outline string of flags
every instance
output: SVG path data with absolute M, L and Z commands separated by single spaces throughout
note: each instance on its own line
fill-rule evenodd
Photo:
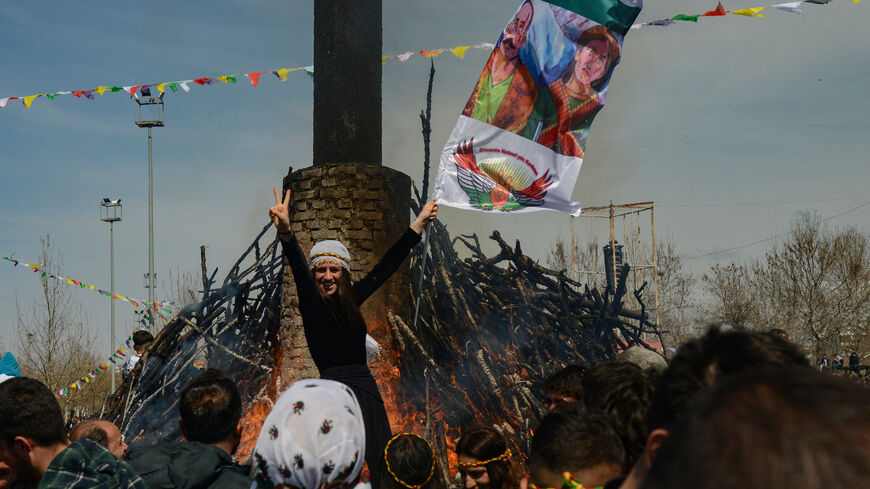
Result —
M 143 329 L 147 329 L 152 314 L 155 314 L 162 319 L 164 323 L 168 323 L 171 317 L 178 313 L 178 309 L 176 303 L 165 301 L 156 301 L 148 308 L 148 301 L 113 293 L 83 282 L 58 275 L 50 273 L 43 269 L 44 264 L 28 264 L 15 259 L 13 254 L 1 258 L 14 267 L 20 266 L 29 269 L 47 279 L 53 279 L 72 286 L 94 291 L 113 300 L 125 301 L 137 308 L 136 314 L 141 314 L 138 323 Z M 99 363 L 96 368 L 69 385 L 55 392 L 55 397 L 68 396 L 73 389 L 82 389 L 93 381 L 97 376 L 105 373 L 119 361 L 126 361 L 128 355 L 133 352 L 132 339 L 132 333 L 125 341 L 123 345 L 115 350 L 105 361 Z
M 35 273 L 41 273 L 41 277 L 49 279 L 53 279 L 72 286 L 96 292 L 103 296 L 110 297 L 114 300 L 124 301 L 133 305 L 136 309 L 145 308 L 154 312 L 163 319 L 168 321 L 166 314 L 171 316 L 177 313 L 178 307 L 174 302 L 164 301 L 155 301 L 149 306 L 149 301 L 114 293 L 83 282 L 58 275 L 48 272 L 42 268 L 45 264 L 30 264 L 22 262 L 14 258 L 14 252 L 10 255 L 1 258 L 14 267 L 20 266 L 31 269 Z
M 791 2 L 748 8 L 730 11 L 726 10 L 720 1 L 715 9 L 698 14 L 678 14 L 669 18 L 631 25 L 631 29 L 638 29 L 656 26 L 667 26 L 675 23 L 675 21 L 685 21 L 697 23 L 700 17 L 718 17 L 730 14 L 758 18 L 765 17 L 761 12 L 768 8 L 774 8 L 783 11 L 798 14 L 804 12 L 799 8 L 802 3 L 821 5 L 830 4 L 834 0 L 803 0 Z M 860 0 L 854 0 L 854 4 L 858 4 Z
M 194 85 L 207 86 L 223 83 L 236 84 L 239 79 L 247 78 L 253 87 L 257 87 L 263 74 L 270 73 L 283 82 L 287 80 L 287 75 L 292 72 L 304 72 L 310 76 L 314 77 L 314 65 L 286 68 L 212 77 L 200 77 L 186 80 L 130 85 L 101 85 L 93 89 L 81 90 L 65 90 L 52 93 L 33 94 L 25 96 L 15 96 L 0 98 L 0 109 L 5 108 L 10 100 L 21 100 L 24 107 L 29 108 L 37 98 L 52 100 L 61 95 L 72 95 L 81 99 L 95 100 L 96 95 L 123 92 L 133 98 L 139 95 L 150 96 L 153 88 L 162 94 L 168 89 L 173 92 L 180 90 L 188 93 Z M 748 8 L 730 11 L 724 9 L 720 1 L 714 10 L 696 14 L 678 14 L 668 18 L 631 25 L 631 29 L 668 26 L 678 21 L 697 22 L 702 17 L 718 17 L 730 14 L 756 18 L 765 17 L 761 12 L 768 8 L 772 8 L 796 14 L 803 13 L 799 6 L 805 3 L 821 5 L 829 4 L 833 0 L 802 0 L 791 2 Z M 460 59 L 464 59 L 466 52 L 471 49 L 490 51 L 495 47 L 493 43 L 482 43 L 474 45 L 467 45 L 431 50 L 409 51 L 399 54 L 382 54 L 382 64 L 393 59 L 403 63 L 418 55 L 425 58 L 433 58 L 448 52 Z M 852 0 L 857 4 L 861 0 Z

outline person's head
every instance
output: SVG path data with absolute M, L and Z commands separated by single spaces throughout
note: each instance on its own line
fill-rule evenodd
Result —
M 343 278 L 347 279 L 349 285 L 350 264 L 351 258 L 349 251 L 341 242 L 334 240 L 324 240 L 316 243 L 311 249 L 309 259 L 309 268 L 312 272 L 315 281 L 322 295 L 331 297 L 339 292 L 345 284 L 341 283 Z
M 714 327 L 701 337 L 688 342 L 678 348 L 678 353 L 671 361 L 657 383 L 647 418 L 647 438 L 645 448 L 634 467 L 630 476 L 633 485 L 624 487 L 635 487 L 645 479 L 649 468 L 653 463 L 660 445 L 668 438 L 669 431 L 680 414 L 684 412 L 692 398 L 711 387 L 722 378 L 742 372 L 774 367 L 792 367 L 807 371 L 813 371 L 807 358 L 791 343 L 765 333 L 746 330 L 735 330 L 723 331 Z
M 483 427 L 469 431 L 461 436 L 455 448 L 458 458 L 458 467 L 463 489 L 513 489 L 517 487 L 521 475 L 518 468 L 511 462 L 512 453 L 502 435 L 494 429 L 489 427 Z
M 39 481 L 56 453 L 62 450 L 68 443 L 61 409 L 53 393 L 42 383 L 34 379 L 23 377 L 15 377 L 0 383 L 0 442 L 0 460 L 9 465 L 13 474 L 24 482 L 34 482 Z
M 105 447 L 118 458 L 123 458 L 128 448 L 118 427 L 109 421 L 101 420 L 87 420 L 75 426 L 71 431 L 69 437 L 70 441 L 74 442 L 80 439 L 89 439 L 101 444 Z
M 437 457 L 431 445 L 423 438 L 418 435 L 409 433 L 403 433 L 393 437 L 386 445 L 383 456 L 379 461 L 381 475 L 378 489 L 446 489 L 446 485 L 437 469 Z
M 539 488 L 562 488 L 565 482 L 563 474 L 567 472 L 584 487 L 597 487 L 621 474 L 624 460 L 624 451 L 618 435 L 610 425 L 606 416 L 599 411 L 587 410 L 583 406 L 577 404 L 560 406 L 545 416 L 536 430 L 532 439 L 529 463 L 529 483 Z
M 350 270 L 351 255 L 347 249 L 341 242 L 333 240 L 325 240 L 315 244 L 310 251 L 309 264 L 313 279 L 324 302 L 330 306 L 341 310 L 351 325 L 365 330 L 365 322 L 353 297 Z
M 544 391 L 545 401 L 548 412 L 554 410 L 559 404 L 578 402 L 582 401 L 584 395 L 583 388 L 583 380 L 586 372 L 586 368 L 580 365 L 568 365 L 545 380 L 542 384 L 542 390 Z
M 132 336 L 133 341 L 134 349 L 138 355 L 143 354 L 150 346 L 153 343 L 154 339 L 153 335 L 149 332 L 145 330 L 139 330 L 134 332 Z
M 305 379 L 297 382 L 280 395 L 264 422 L 253 452 L 255 477 L 258 487 L 292 487 L 300 489 L 318 489 L 325 487 L 336 489 L 349 489 L 366 482 L 368 475 L 364 469 L 365 439 L 365 429 L 361 409 L 353 392 L 345 385 L 335 381 L 320 379 Z
M 584 403 L 587 408 L 600 411 L 606 415 L 611 425 L 618 435 L 625 450 L 624 471 L 627 472 L 635 463 L 642 452 L 646 443 L 647 433 L 646 417 L 654 392 L 656 371 L 645 371 L 635 364 L 621 361 L 599 363 L 587 372 L 584 381 Z
M 221 372 L 215 369 L 209 369 L 192 381 L 182 392 L 179 403 L 180 417 L 180 428 L 185 439 L 208 444 L 225 444 L 231 454 L 240 442 L 241 428 L 241 400 L 235 382 Z
M 644 487 L 651 489 L 709 489 L 727 487 L 744 487 L 774 489 L 817 489 L 866 487 L 870 477 L 870 390 L 840 378 L 810 370 L 793 368 L 750 370 L 724 380 L 694 400 L 661 448 Z
M 518 58 L 519 50 L 525 42 L 526 38 L 534 13 L 534 9 L 530 0 L 526 0 L 521 6 L 512 20 L 505 28 L 501 41 L 498 48 L 503 56 L 510 60 Z
M 572 64 L 566 74 L 569 78 L 569 83 L 577 83 L 582 86 L 589 87 L 597 91 L 601 89 L 607 78 L 607 74 L 618 61 L 620 54 L 619 44 L 605 26 L 597 25 L 586 30 L 580 35 Z
M 731 330 L 726 332 L 714 327 L 701 337 L 686 343 L 679 348 L 678 352 L 660 378 L 650 408 L 648 422 L 648 432 L 660 428 L 666 429 L 670 427 L 679 413 L 683 411 L 693 396 L 710 387 L 721 377 L 748 370 L 756 370 L 763 367 L 792 366 L 811 368 L 808 359 L 794 345 L 775 336 L 748 330 Z

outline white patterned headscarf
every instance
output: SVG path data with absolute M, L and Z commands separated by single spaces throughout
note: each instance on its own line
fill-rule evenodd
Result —
M 365 461 L 365 432 L 362 414 L 357 399 L 348 387 L 339 382 L 321 379 L 307 379 L 295 383 L 280 396 L 264 422 L 254 450 L 255 470 L 255 482 L 252 488 L 343 489 L 371 489 Z

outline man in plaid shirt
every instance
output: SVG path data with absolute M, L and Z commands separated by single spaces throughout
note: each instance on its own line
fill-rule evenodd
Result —
M 0 459 L 11 467 L 12 473 L 21 483 L 53 488 L 124 488 L 147 489 L 141 478 L 124 462 L 118 459 L 102 446 L 90 440 L 80 440 L 70 445 L 64 427 L 64 422 L 60 407 L 52 392 L 43 384 L 33 379 L 22 377 L 17 377 L 0 383 Z

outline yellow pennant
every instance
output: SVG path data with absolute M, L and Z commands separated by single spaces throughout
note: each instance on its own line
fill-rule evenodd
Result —
M 455 47 L 450 50 L 452 54 L 461 59 L 464 59 L 465 52 L 473 46 L 458 46 L 460 47 Z
M 103 93 L 109 89 L 108 87 L 104 86 L 98 86 L 97 88 L 93 90 L 95 92 L 99 94 L 99 95 L 103 95 Z
M 382 55 L 382 64 L 385 64 L 387 59 L 393 56 L 391 55 Z
M 765 17 L 757 13 L 760 12 L 767 7 L 756 7 L 754 8 L 750 8 L 739 10 L 735 10 L 731 12 L 733 14 L 751 17 Z
M 28 108 L 30 107 L 34 99 L 45 96 L 44 94 L 37 94 L 39 95 L 35 95 L 25 96 L 23 99 L 24 106 Z
M 215 77 L 219 80 L 225 83 L 228 83 L 228 78 L 230 78 L 226 75 L 222 76 Z
M 162 94 L 165 90 L 165 87 L 166 83 L 159 83 L 161 84 L 156 84 L 155 86 Z
M 293 69 L 283 68 L 276 71 L 279 77 L 279 78 L 282 82 L 287 80 L 287 73 L 288 73 L 295 70 Z

